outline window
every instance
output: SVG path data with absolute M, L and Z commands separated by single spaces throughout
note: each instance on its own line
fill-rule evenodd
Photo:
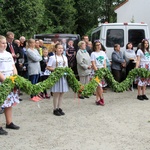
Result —
M 123 29 L 108 29 L 106 35 L 106 46 L 109 47 L 114 47 L 114 44 L 120 44 L 121 47 L 125 46 L 124 45 L 124 33 Z
M 92 34 L 92 40 L 90 41 L 94 42 L 94 40 L 100 39 L 100 30 Z
M 132 42 L 133 46 L 133 47 L 137 47 L 138 45 L 142 40 L 143 39 L 145 39 L 145 34 L 144 30 L 140 29 L 131 29 L 129 30 L 128 31 L 128 41 L 131 42 Z

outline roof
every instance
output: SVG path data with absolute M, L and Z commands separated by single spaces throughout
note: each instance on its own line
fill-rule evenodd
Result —
M 117 6 L 116 6 L 115 10 L 119 8 L 129 1 L 130 0 L 124 0 L 124 1 Z
M 119 26 L 117 27 L 121 26 L 119 27 L 124 26 L 147 26 L 147 24 L 145 23 L 128 23 L 124 22 L 126 23 L 107 23 L 101 24 L 101 25 L 97 27 L 92 30 L 92 33 L 96 31 L 96 32 L 101 28 L 103 27 L 101 26 Z

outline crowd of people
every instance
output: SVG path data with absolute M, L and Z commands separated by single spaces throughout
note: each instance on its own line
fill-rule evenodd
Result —
M 47 79 L 52 72 L 58 67 L 70 67 L 74 72 L 78 71 L 78 79 L 83 85 L 88 84 L 90 80 L 94 75 L 97 70 L 101 68 L 108 68 L 112 73 L 116 81 L 121 82 L 126 78 L 130 71 L 134 68 L 143 68 L 150 69 L 150 59 L 149 44 L 147 39 L 142 40 L 136 52 L 133 49 L 132 43 L 127 43 L 126 48 L 123 54 L 120 50 L 120 45 L 116 43 L 114 46 L 114 51 L 112 54 L 111 62 L 107 56 L 107 51 L 98 38 L 92 43 L 89 39 L 87 35 L 83 36 L 81 41 L 79 41 L 77 50 L 74 46 L 74 41 L 71 39 L 60 42 L 60 41 L 55 42 L 51 52 L 43 45 L 43 41 L 41 39 L 37 40 L 31 38 L 27 40 L 23 35 L 19 39 L 15 39 L 15 34 L 12 32 L 7 32 L 5 36 L 0 35 L 0 80 L 1 84 L 7 77 L 17 74 L 29 80 L 32 84 L 36 84 L 43 81 Z M 66 115 L 62 108 L 62 102 L 64 93 L 68 91 L 69 87 L 67 82 L 66 73 L 64 76 L 51 88 L 49 94 L 46 89 L 37 95 L 30 95 L 31 99 L 29 100 L 36 102 L 41 100 L 45 98 L 49 99 L 52 94 L 53 96 L 53 114 L 57 116 Z M 7 97 L 1 107 L 4 112 L 6 120 L 6 128 L 13 129 L 19 129 L 20 127 L 14 124 L 12 120 L 12 106 L 13 106 L 23 100 L 20 98 L 21 92 L 19 87 L 15 87 L 12 91 Z M 139 77 L 136 78 L 138 92 L 137 97 L 138 100 L 149 100 L 145 93 L 146 89 L 146 85 L 148 85 L 150 80 Z M 103 91 L 107 84 L 103 77 L 98 85 L 95 92 L 96 97 L 95 104 L 98 105 L 104 106 L 105 102 L 104 103 Z M 0 135 L 7 135 L 8 133 L 0 126 Z M 84 96 L 79 93 L 78 98 L 82 99 L 89 98 L 88 96 Z

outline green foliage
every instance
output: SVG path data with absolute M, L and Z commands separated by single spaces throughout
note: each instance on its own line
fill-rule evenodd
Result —
M 32 0 L 27 0 L 19 1 L 21 0 L 17 0 L 13 1 L 5 1 L 3 4 L 2 10 L 3 14 L 7 19 L 7 23 L 4 24 L 2 30 L 4 35 L 5 35 L 7 31 L 12 31 L 17 35 L 15 36 L 19 37 L 22 35 L 26 36 L 27 37 L 31 37 L 31 35 L 35 35 L 34 34 L 37 30 L 39 25 L 43 23 L 43 21 L 42 19 L 44 14 L 45 8 L 41 0 L 31 1 Z
M 124 1 L 125 0 L 77 0 L 75 1 L 76 3 L 75 7 L 77 10 L 78 14 L 78 18 L 76 22 L 77 25 L 78 23 L 77 31 L 81 36 L 85 34 L 90 35 L 91 33 L 91 29 L 92 29 L 98 26 L 98 23 L 103 23 L 107 21 L 108 22 L 116 22 L 116 15 L 114 11 L 114 10 L 116 6 L 117 5 Z
M 82 90 L 82 95 L 86 96 L 90 96 L 95 92 L 98 85 L 99 84 L 95 81 L 94 77 L 89 83 L 85 85 L 83 91 Z
M 76 21 L 77 26 L 78 24 L 77 30 L 77 34 L 78 32 L 81 36 L 85 34 L 92 28 L 97 26 L 98 24 L 98 19 L 99 13 L 100 1 L 98 0 L 76 0 L 75 3 L 76 3 L 75 6 L 76 9 L 78 14 L 78 19 Z
M 99 14 L 102 14 L 98 17 L 102 20 L 100 21 L 101 23 L 108 22 L 115 22 L 116 20 L 115 19 L 116 17 L 114 11 L 114 5 L 112 5 L 114 1 L 115 0 L 101 0 L 101 11 L 100 9 L 101 13 Z
M 7 96 L 11 91 L 15 85 L 8 77 L 4 82 L 4 83 L 0 85 L 0 104 L 2 104 L 4 100 L 5 100 Z
M 45 33 L 76 33 L 82 35 L 86 34 L 90 35 L 92 29 L 98 26 L 98 18 L 102 22 L 108 21 L 109 22 L 116 22 L 116 16 L 114 12 L 114 8 L 120 3 L 125 0 L 53 0 L 55 1 L 49 0 L 38 0 L 34 1 L 28 0 L 12 0 L 8 1 L 4 0 L 0 0 L 0 16 L 1 34 L 5 35 L 7 31 L 11 31 L 15 33 L 17 39 L 23 34 L 26 38 L 31 38 L 34 34 Z
M 55 33 L 75 33 L 76 29 L 75 21 L 76 19 L 76 9 L 74 7 L 74 0 L 67 0 L 61 1 L 63 0 L 57 0 L 53 1 L 45 0 L 45 5 L 46 9 L 45 16 L 47 16 L 45 22 L 51 22 L 51 26 L 53 26 L 54 27 L 52 32 Z M 49 27 L 47 30 L 49 31 Z
M 6 29 L 5 26 L 6 28 L 7 23 L 7 19 L 4 14 L 3 5 L 4 7 L 4 1 L 6 0 L 1 0 L 0 3 L 0 24 L 1 30 L 1 34 L 5 33 Z
M 80 81 L 79 83 L 75 76 L 73 72 L 70 68 L 66 68 L 67 78 L 68 83 L 69 85 L 76 94 L 79 90 L 81 86 L 81 85 Z
M 51 74 L 48 79 L 44 81 L 34 85 L 31 84 L 31 82 L 24 78 L 19 76 L 16 76 L 8 78 L 0 85 L 0 104 L 4 103 L 3 102 L 14 87 L 15 86 L 20 87 L 20 89 L 28 94 L 38 94 L 46 89 L 51 88 L 61 77 L 65 75 L 67 78 L 69 86 L 70 86 L 75 93 L 79 92 L 83 94 L 82 95 L 90 96 L 91 95 L 95 92 L 96 88 L 98 85 L 98 80 L 100 80 L 104 77 L 107 82 L 115 92 L 122 92 L 128 89 L 133 82 L 136 77 L 138 76 L 146 78 L 150 78 L 150 72 L 143 68 L 134 69 L 131 71 L 129 73 L 127 77 L 123 82 L 119 83 L 116 81 L 114 79 L 111 73 L 108 69 L 104 68 L 97 70 L 95 75 L 93 78 L 87 85 L 83 86 L 75 77 L 72 70 L 70 68 L 66 67 L 67 68 L 56 68 L 54 72 L 52 73 Z M 14 80 L 10 79 L 13 78 L 14 78 Z
M 7 96 L 11 91 L 14 87 L 15 86 L 19 87 L 21 90 L 28 94 L 31 94 L 36 95 L 48 88 L 50 89 L 64 74 L 65 73 L 67 74 L 68 82 L 69 86 L 73 89 L 74 92 L 78 92 L 79 89 L 81 84 L 77 81 L 73 72 L 70 68 L 66 67 L 67 68 L 56 68 L 54 72 L 52 72 L 48 79 L 35 85 L 32 85 L 30 81 L 19 76 L 14 76 L 15 80 L 13 84 L 13 80 L 12 82 L 10 78 L 7 78 L 0 87 L 0 105 L 5 100 Z

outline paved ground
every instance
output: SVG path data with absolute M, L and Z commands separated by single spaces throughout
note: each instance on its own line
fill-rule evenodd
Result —
M 88 99 L 81 100 L 77 99 L 75 94 L 71 90 L 64 96 L 63 107 L 66 114 L 65 116 L 60 116 L 60 117 L 52 115 L 52 98 L 48 100 L 47 99 L 43 100 L 38 103 L 30 101 L 29 96 L 24 93 L 22 97 L 23 101 L 13 109 L 13 122 L 21 126 L 20 130 L 16 131 L 6 129 L 10 133 L 6 136 L 1 136 L 0 150 L 150 150 L 150 123 L 148 122 L 150 119 L 150 100 L 146 101 L 140 101 L 136 99 L 137 94 L 137 90 L 135 88 L 134 92 L 128 91 L 121 93 L 117 93 L 113 92 L 109 89 L 104 95 L 105 99 L 105 106 L 96 106 L 94 102 L 95 100 L 95 96 L 92 96 Z M 0 121 L 5 129 L 5 120 L 4 115 L 0 115 Z M 147 96 L 150 96 L 150 87 L 147 90 Z

